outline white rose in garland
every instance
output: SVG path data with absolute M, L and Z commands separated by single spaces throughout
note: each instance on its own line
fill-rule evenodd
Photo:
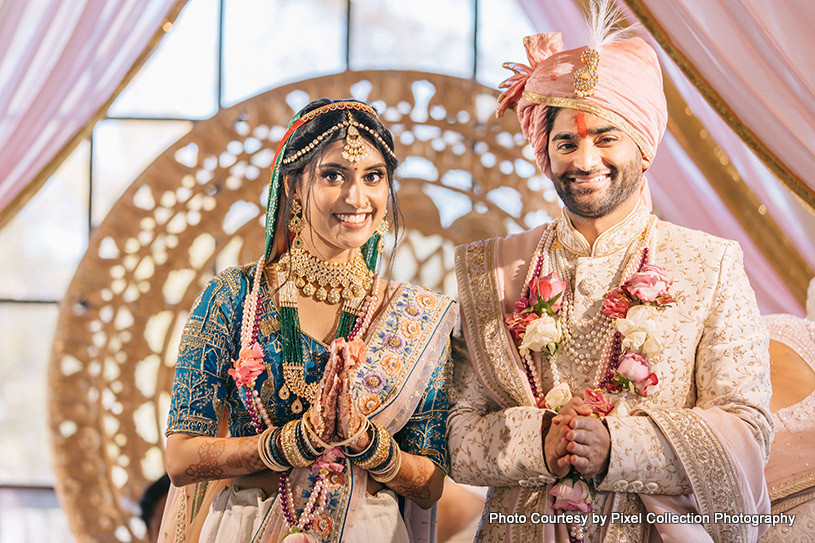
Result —
M 527 327 L 523 335 L 522 342 L 518 348 L 521 355 L 525 355 L 530 352 L 546 352 L 553 356 L 556 353 L 560 339 L 560 331 L 558 323 L 552 316 L 545 314 L 530 323 Z
M 662 350 L 662 346 L 654 336 L 659 323 L 660 314 L 658 309 L 649 305 L 636 305 L 629 308 L 625 318 L 616 319 L 616 327 L 623 337 L 621 346 L 623 350 L 643 352 L 650 357 L 656 356 Z
M 556 412 L 573 398 L 569 385 L 563 382 L 552 388 L 545 396 L 545 407 L 554 410 Z

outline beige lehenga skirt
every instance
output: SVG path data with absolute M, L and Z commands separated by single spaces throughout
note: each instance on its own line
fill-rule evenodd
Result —
M 274 501 L 275 494 L 268 495 L 263 489 L 254 487 L 242 488 L 239 482 L 221 490 L 212 503 L 201 529 L 200 543 L 250 542 L 254 539 Z M 398 501 L 394 492 L 385 488 L 374 495 L 366 494 L 362 506 L 352 526 L 344 534 L 342 539 L 344 543 L 366 543 L 372 541 L 387 543 L 410 543 L 405 524 L 399 512 Z

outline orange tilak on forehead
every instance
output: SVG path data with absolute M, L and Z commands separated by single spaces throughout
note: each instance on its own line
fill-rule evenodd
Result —
M 575 115 L 574 119 L 577 129 L 577 133 L 579 137 L 584 138 L 588 135 L 588 131 L 585 120 L 584 113 L 585 112 L 579 111 Z

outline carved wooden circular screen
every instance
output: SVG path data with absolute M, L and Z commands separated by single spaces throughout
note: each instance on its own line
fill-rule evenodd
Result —
M 454 293 L 453 246 L 534 226 L 559 213 L 552 184 L 537 173 L 514 114 L 495 119 L 496 92 L 470 80 L 420 72 L 364 71 L 321 77 L 273 89 L 196 124 L 190 133 L 166 150 L 136 179 L 95 232 L 67 292 L 61 311 L 51 360 L 49 412 L 57 490 L 76 538 L 82 542 L 141 541 L 145 532 L 136 506 L 144 489 L 163 473 L 163 433 L 180 331 L 198 291 L 217 270 L 256 259 L 262 249 L 263 199 L 273 152 L 293 112 L 315 97 L 355 97 L 375 106 L 395 135 L 397 155 L 402 158 L 398 195 L 407 228 L 392 260 L 393 279 L 406 280 Z

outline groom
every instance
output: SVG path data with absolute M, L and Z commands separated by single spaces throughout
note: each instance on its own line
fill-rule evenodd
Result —
M 767 336 L 742 264 L 739 244 L 661 221 L 650 213 L 643 172 L 650 166 L 666 125 L 667 115 L 660 68 L 654 50 L 639 38 L 624 39 L 562 52 L 561 34 L 541 34 L 524 40 L 531 66 L 521 68 L 505 83 L 499 111 L 514 107 L 541 169 L 551 178 L 564 205 L 563 214 L 550 224 L 507 238 L 481 241 L 456 249 L 456 264 L 464 337 L 458 344 L 448 429 L 452 476 L 457 482 L 490 487 L 477 542 L 756 541 L 759 529 L 750 522 L 770 509 L 762 474 L 772 437 Z M 747 514 L 743 522 L 721 522 L 715 513 Z

